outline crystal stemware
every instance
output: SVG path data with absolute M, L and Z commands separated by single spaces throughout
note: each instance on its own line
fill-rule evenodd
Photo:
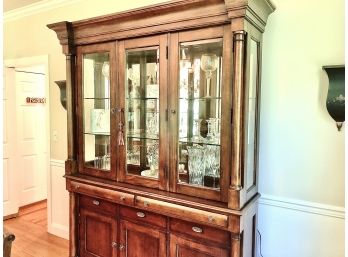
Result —
M 198 145 L 195 145 L 191 146 L 187 146 L 188 154 L 188 159 L 189 179 L 189 183 L 194 185 L 198 185 L 202 186 L 203 185 L 203 181 L 205 169 L 205 162 L 203 161 L 204 155 L 204 149 L 202 146 Z
M 202 119 L 195 119 L 194 122 L 194 134 L 192 140 L 193 138 L 193 140 L 198 142 L 203 141 L 204 138 L 201 135 L 200 129 L 201 127 L 201 123 Z
M 205 73 L 206 78 L 207 82 L 206 87 L 206 98 L 210 98 L 211 97 L 210 92 L 210 86 L 211 82 L 212 72 L 216 70 L 217 66 L 217 58 L 216 54 L 203 54 L 201 57 L 200 61 L 201 63 L 201 68 Z

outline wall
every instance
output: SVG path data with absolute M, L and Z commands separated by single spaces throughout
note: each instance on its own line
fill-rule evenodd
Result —
M 262 235 L 263 257 L 276 257 L 299 256 L 303 257 L 324 256 L 337 257 L 344 256 L 344 140 L 345 136 L 344 127 L 338 132 L 334 122 L 328 114 L 325 105 L 328 86 L 328 77 L 322 69 L 323 65 L 344 64 L 344 0 L 329 1 L 319 0 L 294 1 L 274 0 L 277 9 L 269 18 L 264 36 L 260 138 L 260 190 L 263 195 L 260 206 L 259 229 Z
M 339 133 L 324 107 L 328 80 L 321 68 L 324 65 L 344 63 L 344 0 L 329 1 L 319 0 L 273 0 L 278 9 L 270 16 L 264 37 L 260 145 L 260 190 L 263 196 L 260 206 L 259 229 L 262 235 L 262 248 L 264 257 L 278 257 L 295 256 L 306 257 L 343 256 L 344 248 L 343 240 L 344 208 L 344 131 Z M 9 59 L 36 55 L 49 54 L 50 64 L 51 134 L 55 129 L 58 133 L 58 142 L 51 141 L 51 159 L 63 160 L 66 158 L 66 113 L 59 103 L 59 90 L 53 81 L 65 79 L 65 60 L 54 32 L 47 29 L 46 24 L 64 20 L 76 20 L 119 11 L 164 1 L 157 0 L 127 1 L 90 0 L 80 1 L 72 0 L 70 6 L 63 6 L 4 24 L 4 58 Z M 63 212 L 56 219 L 64 223 Z M 61 186 L 55 190 L 64 190 Z

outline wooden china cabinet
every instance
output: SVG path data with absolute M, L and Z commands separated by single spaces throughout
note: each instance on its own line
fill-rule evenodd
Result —
M 258 190 L 258 130 L 260 105 L 261 55 L 262 37 L 268 16 L 275 8 L 268 0 L 179 0 L 128 11 L 74 22 L 66 21 L 48 25 L 57 35 L 66 57 L 66 78 L 68 129 L 68 158 L 66 162 L 66 185 L 70 195 L 70 257 L 180 257 L 251 257 L 256 255 L 257 202 L 259 197 Z

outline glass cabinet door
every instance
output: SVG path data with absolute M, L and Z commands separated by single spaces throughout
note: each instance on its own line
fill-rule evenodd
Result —
M 80 81 L 82 85 L 80 94 L 81 98 L 82 113 L 80 130 L 82 130 L 83 149 L 82 160 L 84 168 L 81 172 L 101 177 L 110 178 L 114 176 L 115 172 L 111 173 L 111 129 L 110 121 L 111 97 L 111 70 L 110 66 L 111 58 L 111 52 L 106 50 L 100 50 L 93 52 L 93 47 L 87 47 L 82 50 L 86 52 L 78 54 Z M 107 48 L 108 44 L 103 47 Z
M 194 35 L 200 36 L 206 34 L 202 29 L 202 33 L 192 33 L 192 37 L 188 34 L 179 38 L 188 39 L 183 42 L 178 42 L 178 62 L 177 101 L 176 99 L 178 113 L 177 118 L 177 123 L 176 152 L 177 157 L 175 163 L 172 167 L 176 167 L 176 178 L 175 191 L 200 197 L 208 198 L 216 200 L 221 200 L 222 179 L 226 181 L 222 174 L 222 150 L 225 149 L 229 139 L 228 135 L 223 136 L 226 140 L 222 140 L 222 124 L 226 125 L 226 111 L 222 110 L 224 106 L 224 101 L 228 98 L 229 92 L 224 90 L 224 86 L 229 86 L 224 82 L 223 71 L 224 67 L 223 48 L 224 41 L 223 36 L 211 39 L 205 39 L 195 40 Z M 229 108 L 227 103 L 224 108 Z
M 160 141 L 161 130 L 160 125 L 161 119 L 165 117 L 161 113 L 163 103 L 162 96 L 166 92 L 161 86 L 160 70 L 161 68 L 161 47 L 159 41 L 160 37 L 152 37 L 148 39 L 131 41 L 126 41 L 123 50 L 124 61 L 123 70 L 124 77 L 120 83 L 125 96 L 122 100 L 124 108 L 121 119 L 124 123 L 125 138 L 124 147 L 124 168 L 121 168 L 121 173 L 124 171 L 123 180 L 151 187 L 159 187 L 161 177 L 163 176 L 163 169 L 160 165 L 160 159 L 165 157 L 164 153 L 160 150 L 164 143 Z

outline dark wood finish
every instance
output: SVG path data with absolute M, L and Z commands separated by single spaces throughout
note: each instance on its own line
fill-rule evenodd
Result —
M 208 245 L 204 243 L 200 243 L 195 241 L 180 237 L 174 234 L 170 234 L 170 257 L 189 257 L 193 256 L 198 257 L 228 257 L 229 255 L 229 251 L 225 248 Z
M 230 233 L 226 231 L 220 230 L 207 226 L 198 223 L 186 222 L 181 220 L 175 219 L 170 219 L 170 228 L 171 232 L 174 232 L 185 236 L 189 238 L 195 237 L 201 239 L 205 241 L 209 241 L 223 245 L 226 247 L 229 245 L 230 237 Z
M 122 219 L 125 219 L 131 221 L 141 223 L 146 225 L 150 225 L 163 228 L 166 228 L 167 223 L 167 219 L 165 216 L 150 212 L 139 209 L 130 208 L 126 207 L 121 207 L 120 210 L 120 215 Z
M 121 220 L 120 225 L 120 244 L 119 248 L 120 252 L 120 257 L 140 257 L 138 256 L 147 257 L 161 257 L 166 256 L 166 234 L 156 229 L 145 226 L 138 225 L 134 223 L 125 220 Z
M 184 257 L 188 256 L 205 257 L 255 257 L 256 241 L 258 185 L 258 137 L 261 69 L 262 35 L 269 15 L 275 9 L 269 0 L 177 0 L 169 2 L 109 15 L 73 22 L 64 21 L 47 26 L 56 32 L 66 58 L 67 76 L 68 155 L 66 163 L 67 188 L 70 193 L 70 257 L 83 256 L 139 256 Z M 183 173 L 178 174 L 178 133 L 179 59 L 180 43 L 211 41 L 223 40 L 221 82 L 222 88 L 220 168 L 219 188 L 198 187 L 184 183 L 189 177 Z M 130 173 L 126 169 L 126 147 L 118 142 L 118 134 L 126 136 L 126 126 L 119 130 L 119 122 L 125 124 L 125 99 L 126 51 L 130 49 L 146 49 L 159 47 L 160 110 L 159 133 L 159 179 L 140 176 L 140 168 L 129 165 Z M 111 172 L 104 172 L 87 165 L 84 161 L 82 63 L 83 53 L 109 52 L 110 56 L 110 89 L 111 111 L 110 120 Z M 248 91 L 250 69 L 250 52 L 252 39 L 257 43 L 256 104 L 254 158 L 254 170 L 247 170 L 247 138 L 249 102 Z M 146 167 L 146 158 L 144 150 L 140 157 Z M 141 78 L 140 87 L 145 87 L 146 79 Z M 145 125 L 145 118 L 141 116 L 140 123 Z M 210 104 L 207 113 L 215 110 Z M 193 75 L 187 83 L 193 84 Z M 93 230 L 100 231 L 97 238 Z M 145 61 L 140 64 L 144 69 Z M 192 103 L 188 108 L 194 109 Z
M 118 242 L 117 241 L 117 225 L 116 220 L 112 217 L 103 213 L 88 209 L 82 208 L 79 213 L 80 217 L 79 230 L 79 245 L 80 243 L 79 252 L 81 257 L 117 257 L 117 250 L 114 243 Z

